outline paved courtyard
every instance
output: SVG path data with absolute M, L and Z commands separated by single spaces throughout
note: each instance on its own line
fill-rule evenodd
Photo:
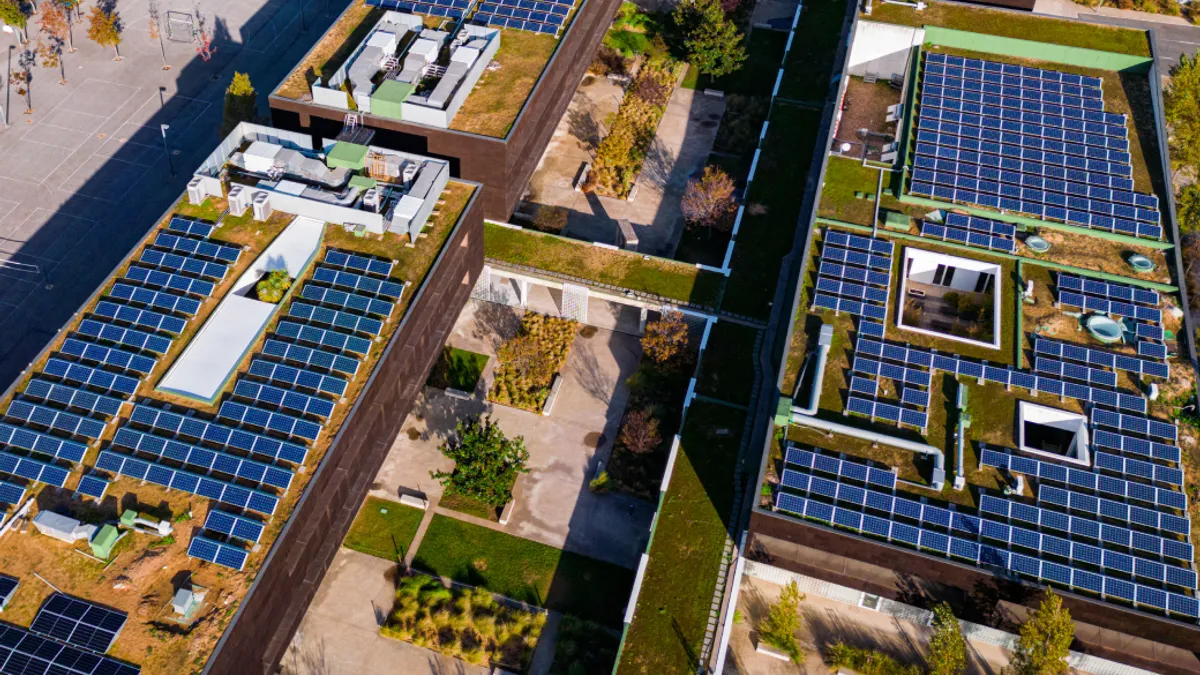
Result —
M 436 450 L 462 417 L 483 412 L 491 414 L 509 436 L 523 435 L 530 454 L 529 473 L 521 477 L 515 490 L 516 506 L 507 527 L 493 526 L 511 534 L 628 567 L 635 567 L 648 537 L 654 506 L 643 500 L 616 493 L 596 495 L 587 486 L 601 462 L 607 463 L 628 394 L 625 380 L 634 372 L 640 359 L 640 342 L 635 336 L 587 327 L 576 339 L 563 372 L 564 381 L 551 415 L 546 416 L 488 403 L 481 398 L 486 385 L 480 385 L 476 398 L 465 400 L 451 397 L 439 390 L 426 388 L 378 475 L 373 490 L 378 495 L 394 498 L 399 494 L 421 492 L 434 502 L 441 497 L 442 487 L 428 476 L 431 470 L 449 470 L 454 465 Z M 519 322 L 517 311 L 491 303 L 472 301 L 459 319 L 448 345 L 493 355 L 498 344 L 495 334 L 512 334 Z M 494 358 L 484 376 L 489 381 Z
M 382 637 L 378 629 L 387 616 L 393 604 L 395 563 L 342 547 L 331 565 L 282 662 L 283 672 L 289 675 L 358 675 L 366 673 L 427 673 L 439 675 L 489 675 L 490 668 L 473 665 L 403 641 Z
M 207 16 L 216 51 L 210 61 L 201 60 L 192 44 L 165 41 L 166 60 L 173 68 L 164 71 L 159 42 L 148 35 L 147 0 L 120 0 L 116 6 L 124 25 L 121 62 L 113 61 L 113 52 L 87 40 L 85 24 L 74 26 L 76 53 L 63 56 L 68 83 L 60 86 L 55 69 L 34 68 L 31 94 L 34 113 L 26 115 L 24 102 L 15 89 L 6 93 L 9 127 L 0 127 L 0 320 L 7 329 L 0 334 L 0 382 L 10 383 L 183 190 L 192 171 L 217 143 L 224 89 L 235 70 L 248 72 L 260 95 L 260 110 L 266 114 L 266 96 L 347 4 L 345 0 L 308 0 L 303 31 L 298 3 L 285 0 L 203 0 L 194 4 Z M 193 12 L 193 0 L 159 0 L 160 11 Z M 6 57 L 17 36 L 0 32 L 0 51 Z M 167 123 L 172 177 L 160 126 Z

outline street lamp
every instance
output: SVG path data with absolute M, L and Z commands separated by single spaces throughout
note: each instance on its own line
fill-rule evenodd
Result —
M 164 149 L 168 163 L 171 177 L 175 177 L 175 171 L 173 167 L 173 162 L 171 158 L 171 153 L 166 134 L 170 127 L 166 124 L 161 124 L 160 129 L 164 145 Z
M 6 128 L 9 126 L 9 117 L 11 86 L 11 63 L 13 51 L 16 49 L 16 45 L 9 45 L 8 50 L 8 63 L 6 79 L 6 91 L 4 111 L 4 120 Z

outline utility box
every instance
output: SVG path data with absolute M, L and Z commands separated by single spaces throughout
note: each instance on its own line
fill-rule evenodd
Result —
M 110 524 L 104 524 L 96 533 L 90 542 L 91 549 L 94 556 L 106 560 L 110 557 L 113 547 L 120 538 L 120 534 L 117 528 Z
M 907 215 L 893 211 L 887 211 L 884 217 L 884 226 L 886 229 L 900 231 L 909 231 L 911 224 L 910 218 Z

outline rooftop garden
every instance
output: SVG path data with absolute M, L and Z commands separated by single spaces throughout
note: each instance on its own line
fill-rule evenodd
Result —
M 486 70 L 451 122 L 450 129 L 499 138 L 507 136 L 560 41 L 553 36 L 520 30 L 502 29 L 500 37 L 500 47 L 493 59 L 501 66 L 496 70 Z
M 289 75 L 281 83 L 273 95 L 298 100 L 310 96 L 312 84 L 318 79 L 330 75 L 343 65 L 367 36 L 385 12 L 380 8 L 367 5 L 364 0 L 354 0 L 349 6 Z
M 1148 36 L 1144 31 L 1073 21 L 1061 20 L 1009 11 L 992 10 L 972 5 L 945 3 L 932 0 L 919 12 L 908 6 L 897 4 L 878 4 L 874 6 L 871 15 L 862 18 L 880 22 L 919 27 L 929 25 L 1000 36 L 1131 55 L 1149 57 L 1151 53 Z
M 659 258 L 651 258 L 629 251 L 607 249 L 576 240 L 524 230 L 503 227 L 485 223 L 485 253 L 487 257 L 502 262 L 528 266 L 603 284 L 607 284 L 702 307 L 715 307 L 723 278 L 720 274 L 701 270 L 695 266 Z
M 9 532 L 0 548 L 0 569 L 18 574 L 23 579 L 16 598 L 5 613 L 6 620 L 24 626 L 53 589 L 35 581 L 35 572 L 64 592 L 111 606 L 146 620 L 129 621 L 109 654 L 142 666 L 146 672 L 199 673 L 312 476 L 312 470 L 324 456 L 412 300 L 473 194 L 474 185 L 450 182 L 423 236 L 410 249 L 399 236 L 356 237 L 335 226 L 327 227 L 316 259 L 323 259 L 326 247 L 334 247 L 396 261 L 392 275 L 408 284 L 403 299 L 345 391 L 345 403 L 338 403 L 315 444 L 310 448 L 304 470 L 297 470 L 266 528 L 257 550 L 251 551 L 243 572 L 200 563 L 185 555 L 193 532 L 199 532 L 209 506 L 208 499 L 128 478 L 117 478 L 108 489 L 109 498 L 100 502 L 70 498 L 81 471 L 74 472 L 63 490 L 47 487 L 36 490 L 34 511 L 51 510 L 93 523 L 115 522 L 121 511 L 131 507 L 175 524 L 173 536 L 157 539 L 133 532 L 119 543 L 110 561 L 96 561 L 77 552 L 82 543 L 72 546 L 35 533 Z M 205 415 L 216 409 L 156 391 L 155 386 L 237 278 L 285 226 L 289 218 L 278 213 L 265 223 L 223 218 L 210 239 L 248 247 L 157 366 L 138 388 L 138 399 L 172 403 Z M 393 518 L 378 512 L 362 516 L 358 529 L 360 547 L 389 558 L 388 545 L 407 547 L 401 533 L 411 527 L 398 510 Z M 191 629 L 173 630 L 167 616 L 176 581 L 186 571 L 192 582 L 209 590 L 206 606 Z M 183 200 L 148 233 L 146 241 L 151 241 L 176 213 L 213 221 L 225 211 L 222 200 L 210 200 L 196 207 Z M 111 286 L 112 280 L 64 328 L 45 354 L 55 353 Z M 130 408 L 126 407 L 108 425 L 103 436 L 89 448 L 82 464 L 91 468 Z M 262 336 L 234 371 L 241 374 L 261 348 Z M 279 316 L 285 315 L 290 298 L 285 296 L 283 307 L 263 334 L 271 333 Z M 112 277 L 118 279 L 130 263 L 122 262 Z M 39 372 L 47 357 L 43 356 L 29 370 Z M 294 285 L 304 284 L 314 265 Z

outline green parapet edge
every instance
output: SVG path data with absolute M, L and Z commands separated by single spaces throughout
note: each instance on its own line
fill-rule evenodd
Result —
M 916 243 L 923 243 L 1016 261 L 1026 264 L 1112 282 L 1122 283 L 1167 293 L 1176 293 L 1179 289 L 1174 285 L 1127 277 L 1074 266 L 972 247 L 952 242 L 935 241 L 911 234 L 888 231 L 887 236 Z M 820 224 L 835 226 L 872 235 L 875 231 L 870 227 L 827 218 L 819 217 L 815 221 Z
M 1044 61 L 1079 67 L 1116 71 L 1127 71 L 1148 72 L 1153 58 L 1055 44 L 972 32 L 926 25 L 924 43 L 971 51 Z

